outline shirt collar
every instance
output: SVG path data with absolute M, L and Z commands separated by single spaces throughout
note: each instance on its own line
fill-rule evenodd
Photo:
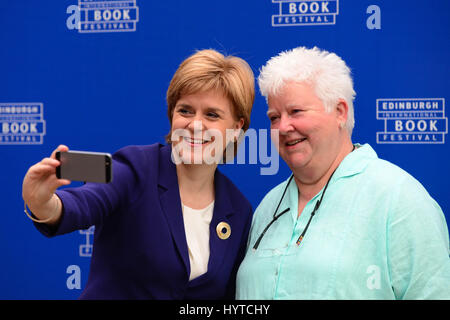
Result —
M 369 144 L 359 145 L 361 144 L 355 143 L 356 148 L 345 157 L 338 167 L 331 180 L 330 183 L 331 184 L 338 179 L 358 174 L 364 171 L 370 161 L 378 158 L 377 154 Z M 277 213 L 279 213 L 289 207 L 291 212 L 292 218 L 296 220 L 298 212 L 298 189 L 294 179 L 293 180 L 288 187 L 285 200 L 280 207 Z M 323 191 L 323 187 L 322 190 L 309 201 L 314 201 Z M 283 191 L 289 181 L 289 177 L 283 184 Z
M 332 181 L 337 179 L 354 175 L 358 174 L 364 171 L 364 170 L 371 161 L 378 158 L 377 154 L 369 144 L 361 145 L 357 143 L 354 151 L 349 153 L 343 160 L 340 164 L 333 176 Z

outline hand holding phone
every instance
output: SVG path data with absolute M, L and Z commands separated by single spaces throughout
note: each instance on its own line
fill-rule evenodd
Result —
M 62 209 L 61 211 L 62 206 L 58 197 L 55 193 L 56 189 L 65 185 L 69 185 L 72 181 L 65 179 L 58 179 L 56 176 L 56 167 L 60 165 L 60 162 L 56 160 L 56 152 L 60 151 L 65 152 L 69 150 L 67 146 L 61 144 L 57 149 L 53 151 L 50 157 L 43 158 L 41 161 L 31 166 L 28 170 L 23 180 L 22 189 L 22 196 L 25 203 L 39 222 L 46 221 L 50 224 L 57 224 L 61 215 Z
M 56 169 L 56 175 L 58 179 L 65 179 L 77 181 L 87 182 L 108 183 L 112 181 L 112 159 L 109 153 L 90 152 L 82 151 L 74 151 L 70 150 L 66 152 L 57 151 L 55 155 L 56 159 L 60 161 L 60 165 Z

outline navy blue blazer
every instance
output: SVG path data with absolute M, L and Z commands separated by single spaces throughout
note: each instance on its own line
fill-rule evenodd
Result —
M 89 278 L 79 299 L 234 299 L 236 273 L 244 254 L 253 211 L 249 202 L 229 179 L 216 170 L 215 175 L 215 202 L 212 220 L 210 226 L 210 254 L 207 273 L 189 281 L 190 265 L 181 206 L 176 168 L 171 159 L 171 146 L 155 144 L 148 146 L 127 146 L 113 155 L 113 181 L 108 184 L 87 183 L 81 187 L 61 189 L 56 192 L 63 202 L 63 212 L 60 224 L 54 229 L 42 224 L 34 224 L 45 236 L 53 236 L 67 233 L 95 225 L 95 230 Z M 220 239 L 215 228 L 221 222 L 227 222 L 231 227 L 231 236 L 225 240 Z

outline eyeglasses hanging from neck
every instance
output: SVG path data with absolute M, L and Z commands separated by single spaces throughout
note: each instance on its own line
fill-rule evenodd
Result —
M 258 238 L 253 247 L 253 250 L 256 250 L 259 246 L 260 243 L 266 232 L 275 221 L 284 214 L 290 210 L 290 208 L 285 209 L 281 213 L 277 214 L 277 212 L 280 206 L 288 188 L 293 178 L 293 173 L 289 179 L 283 192 L 279 202 L 274 212 L 272 221 L 266 226 L 261 234 Z M 304 237 L 308 229 L 312 219 L 316 213 L 319 209 L 330 181 L 338 167 L 337 166 L 328 179 L 321 196 L 320 200 L 317 201 L 308 221 L 303 231 L 299 237 L 296 242 L 297 246 L 299 246 L 303 240 Z M 351 153 L 357 148 L 354 144 Z
M 280 205 L 281 205 L 283 199 L 290 183 L 293 178 L 293 173 L 290 177 L 288 182 L 284 190 L 281 198 L 279 202 L 273 215 L 273 219 L 272 220 L 265 228 L 257 240 L 253 248 L 255 250 L 257 249 L 262 239 L 266 232 L 269 228 L 277 219 L 290 210 L 290 208 L 288 208 L 284 210 L 280 213 L 278 215 L 276 214 Z
M 275 221 L 285 213 L 289 211 L 291 208 L 284 209 L 281 213 L 277 214 L 277 212 L 281 204 L 287 190 L 293 178 L 293 174 L 292 174 L 284 190 L 280 200 L 273 215 L 272 221 L 266 226 L 252 248 L 255 250 L 258 248 L 260 243 L 266 232 Z M 329 183 L 333 175 L 337 168 L 336 168 L 330 176 L 325 186 L 321 196 L 320 200 L 317 201 L 308 221 L 306 226 L 296 242 L 297 246 L 300 245 L 308 229 L 312 219 L 320 207 L 321 204 Z

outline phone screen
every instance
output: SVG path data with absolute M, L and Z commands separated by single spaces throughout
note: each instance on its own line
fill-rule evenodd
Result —
M 61 163 L 56 172 L 58 178 L 62 178 L 76 181 L 89 182 L 97 182 L 106 183 L 110 182 L 112 177 L 111 172 L 112 162 L 110 154 L 78 151 L 69 151 L 67 152 L 57 152 L 56 157 Z

